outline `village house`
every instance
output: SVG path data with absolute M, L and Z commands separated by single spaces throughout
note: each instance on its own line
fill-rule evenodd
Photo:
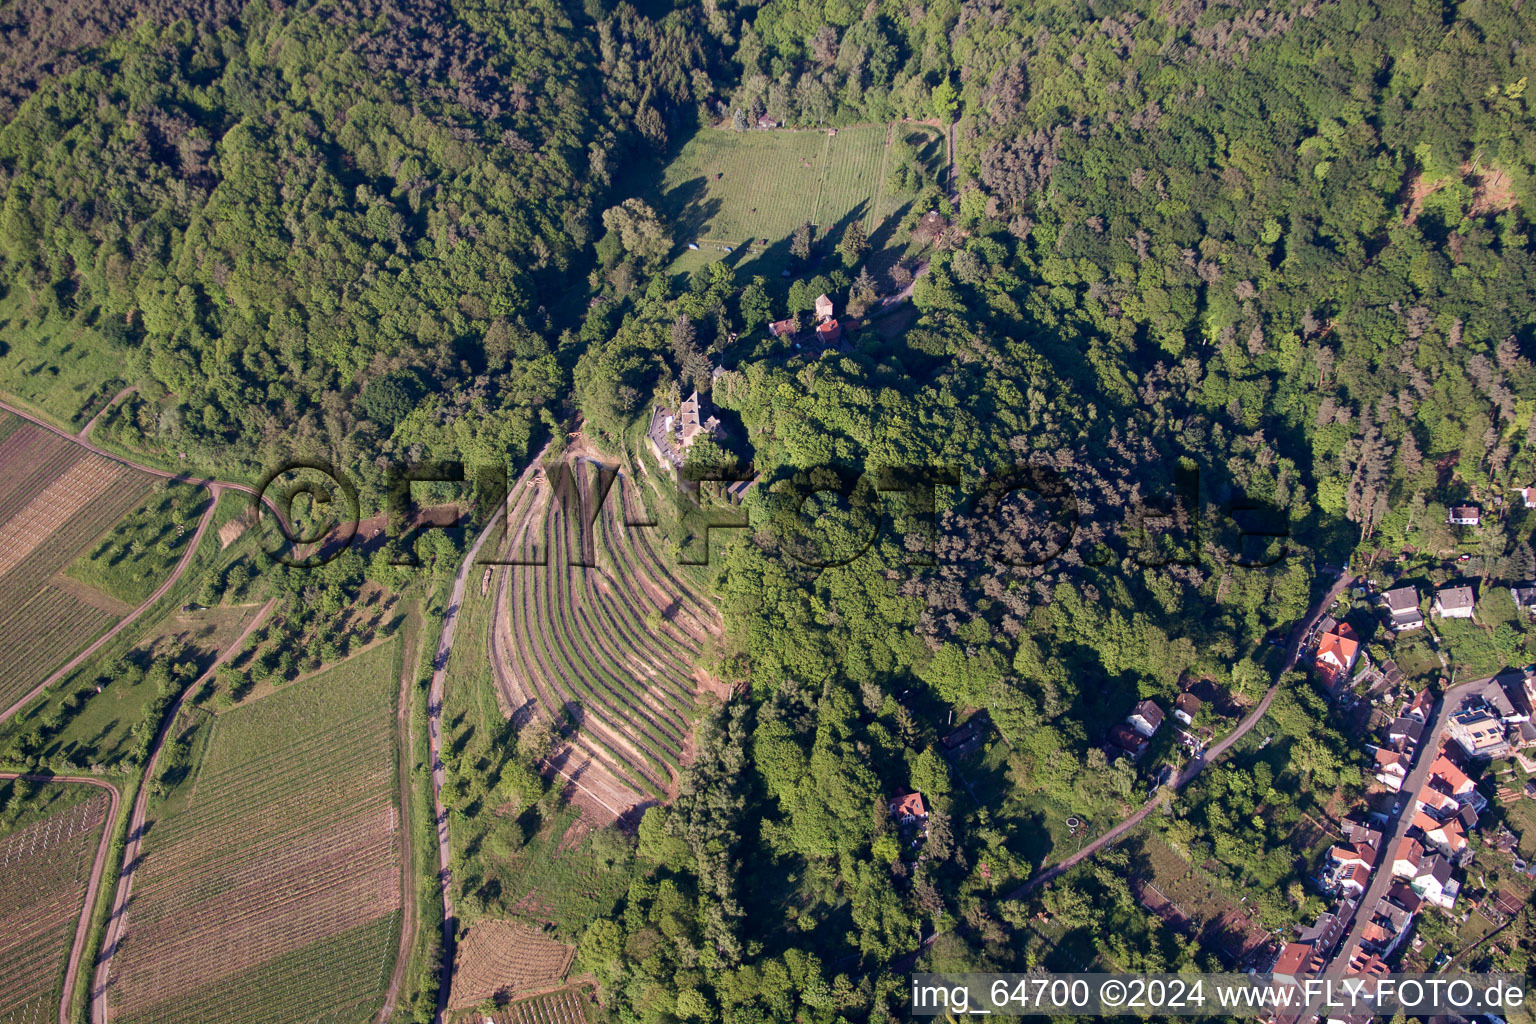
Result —
M 1472 690 L 1462 695 L 1460 705 L 1450 714 L 1445 736 L 1455 741 L 1468 757 L 1481 760 L 1507 756 L 1536 742 L 1536 729 L 1530 728 L 1533 704 L 1536 700 L 1536 681 L 1522 670 L 1509 670 L 1479 681 Z
M 1530 615 L 1536 615 L 1536 584 L 1529 583 L 1510 587 L 1510 593 L 1517 611 L 1522 611 Z
M 1528 509 L 1536 508 L 1536 487 L 1518 488 L 1518 492 L 1521 496 L 1524 507 Z
M 1381 957 L 1388 957 L 1394 952 L 1408 932 L 1414 914 L 1383 897 L 1368 909 L 1367 923 L 1361 932 L 1360 950 Z
M 1464 827 L 1458 817 L 1452 817 L 1443 822 L 1421 810 L 1416 813 L 1411 825 L 1420 831 L 1425 841 L 1425 845 L 1451 858 L 1457 857 L 1466 849 L 1468 844 Z
M 1433 611 L 1443 618 L 1473 618 L 1475 599 L 1473 590 L 1469 585 L 1442 587 L 1436 594 Z
M 1400 791 L 1408 773 L 1409 756 L 1403 753 L 1386 747 L 1378 747 L 1374 752 L 1375 761 L 1374 770 L 1374 778 L 1393 792 Z
M 1424 620 L 1419 608 L 1419 596 L 1415 587 L 1403 586 L 1385 592 L 1380 596 L 1389 613 L 1393 630 L 1398 632 L 1419 628 L 1424 625 Z
M 928 813 L 921 794 L 916 792 L 896 796 L 888 804 L 891 817 L 897 820 L 899 824 L 906 825 L 916 823 L 926 824 L 928 817 Z
M 1401 717 L 1394 720 L 1389 727 L 1388 734 L 1389 743 L 1396 749 L 1403 752 L 1410 752 L 1417 747 L 1421 739 L 1424 723 L 1412 718 Z
M 1452 866 L 1445 857 L 1438 854 L 1428 854 L 1420 864 L 1418 874 L 1409 882 L 1412 890 L 1426 901 L 1446 910 L 1452 910 L 1459 894 L 1460 884 L 1452 878 Z
M 1361 646 L 1358 637 L 1348 623 L 1340 622 L 1320 635 L 1314 658 L 1314 665 L 1331 691 L 1337 691 L 1343 682 L 1347 682 L 1360 655 Z
M 793 340 L 798 333 L 796 323 L 793 318 L 771 322 L 768 326 L 769 336 L 775 339 Z
M 1377 857 L 1377 852 L 1374 848 L 1360 844 L 1348 846 L 1333 846 L 1329 852 L 1329 867 L 1325 871 L 1325 885 L 1340 895 L 1351 898 L 1357 898 L 1364 893 Z
M 1110 742 L 1115 745 L 1118 749 L 1131 756 L 1133 760 L 1139 760 L 1146 752 L 1150 745 L 1148 739 L 1141 735 L 1133 728 L 1122 721 L 1111 728 L 1109 735 Z
M 1412 879 L 1417 875 L 1424 856 L 1423 846 L 1415 839 L 1406 836 L 1399 841 L 1390 869 L 1394 877 Z
M 1351 818 L 1346 818 L 1341 824 L 1341 830 L 1346 841 L 1352 844 L 1364 845 L 1380 851 L 1382 847 L 1382 833 L 1378 830 L 1371 827 L 1368 823 Z
M 842 338 L 842 327 L 838 320 L 829 318 L 817 325 L 815 331 L 818 342 L 824 347 L 834 346 Z
M 1175 699 L 1173 713 L 1175 718 L 1187 726 L 1193 725 L 1195 716 L 1199 713 L 1202 701 L 1192 693 L 1183 692 Z
M 1271 969 L 1278 981 L 1295 981 L 1299 975 L 1316 973 L 1322 970 L 1334 948 L 1345 933 L 1350 915 L 1345 909 L 1352 912 L 1354 904 L 1346 902 L 1339 912 L 1325 912 L 1319 916 L 1314 924 L 1302 930 L 1297 940 L 1284 946 Z
M 763 130 L 769 130 L 779 128 L 780 122 L 772 118 L 765 113 L 757 118 L 756 123 L 757 128 Z
M 1164 713 L 1158 704 L 1149 698 L 1142 701 L 1135 706 L 1127 717 L 1126 722 L 1132 726 L 1137 733 L 1144 737 L 1151 738 L 1157 732 L 1164 720 Z
M 1474 505 L 1462 505 L 1460 506 L 1451 506 L 1448 512 L 1448 522 L 1453 525 L 1468 526 L 1477 526 L 1480 522 L 1480 510 Z
M 1400 717 L 1411 718 L 1421 723 L 1427 723 L 1433 708 L 1434 701 L 1427 688 L 1426 688 L 1419 691 L 1402 709 Z

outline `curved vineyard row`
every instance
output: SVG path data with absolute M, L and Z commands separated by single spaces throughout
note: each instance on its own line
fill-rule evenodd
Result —
M 638 781 L 641 790 L 660 797 L 672 792 L 687 750 L 699 676 L 693 667 L 703 638 L 720 630 L 718 614 L 667 569 L 640 529 L 628 527 L 634 500 L 627 479 L 620 475 L 593 523 L 560 507 L 544 474 L 535 473 L 514 500 L 508 546 L 544 564 L 510 566 L 501 576 L 491 648 L 508 701 L 515 710 L 531 704 L 532 713 L 575 722 L 564 757 L 574 761 L 593 761 L 616 779 Z M 590 507 L 590 482 L 574 463 L 584 507 Z M 595 554 L 596 567 L 571 566 L 573 555 Z

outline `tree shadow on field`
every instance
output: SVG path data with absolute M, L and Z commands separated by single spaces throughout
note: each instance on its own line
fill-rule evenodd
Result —
M 697 240 L 708 224 L 719 212 L 723 205 L 721 199 L 708 197 L 708 180 L 703 176 L 696 176 L 675 186 L 661 195 L 662 212 L 671 220 L 678 246 L 685 247 L 687 243 Z

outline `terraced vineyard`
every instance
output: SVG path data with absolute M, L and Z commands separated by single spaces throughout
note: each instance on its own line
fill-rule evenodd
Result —
M 505 998 L 544 986 L 558 984 L 569 969 L 575 952 L 574 948 L 550 938 L 523 924 L 508 921 L 484 920 L 472 925 L 456 949 L 453 981 L 450 989 L 451 1009 L 468 1008 L 488 998 Z
M 404 854 L 397 813 L 393 721 L 400 644 L 397 640 L 379 645 L 314 677 L 219 715 L 199 766 L 151 821 L 121 944 L 110 962 L 109 1003 L 112 1020 L 126 1024 L 217 1021 L 233 1024 L 361 1020 L 379 1004 L 392 971 L 401 906 L 399 858 Z
M 46 1024 L 57 1019 L 64 969 L 75 935 L 110 798 L 94 787 L 78 786 L 91 792 L 88 798 L 53 811 L 44 818 L 0 838 L 0 966 L 0 1020 L 10 1024 Z
M 512 1003 L 489 1018 L 495 1024 L 585 1024 L 587 1018 L 585 1006 L 590 999 L 587 988 L 570 988 Z
M 48 672 L 114 623 L 123 610 L 119 601 L 56 575 L 86 547 L 145 497 L 152 478 L 84 450 L 68 440 L 9 414 L 0 413 L 0 652 L 0 707 L 11 702 L 47 676 Z
M 693 668 L 703 639 L 721 629 L 717 612 L 663 563 L 643 530 L 624 526 L 645 516 L 625 476 L 617 479 L 594 524 L 584 533 L 580 515 L 567 515 L 552 504 L 550 484 L 541 472 L 529 478 L 514 497 L 510 547 L 522 559 L 530 549 L 548 553 L 548 565 L 520 565 L 501 572 L 493 643 L 499 685 L 515 713 L 551 717 L 562 726 L 568 745 L 554 760 L 567 777 L 605 776 L 636 795 L 667 799 L 685 758 L 697 690 L 703 680 Z M 596 557 L 594 569 L 569 564 L 583 550 Z M 628 809 L 612 804 L 623 794 L 597 798 L 614 815 Z M 615 792 L 596 778 L 590 780 L 595 793 Z M 581 473 L 584 492 L 591 482 Z

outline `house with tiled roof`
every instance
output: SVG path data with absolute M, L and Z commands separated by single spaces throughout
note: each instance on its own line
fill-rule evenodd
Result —
M 1417 875 L 1424 856 L 1423 846 L 1416 840 L 1406 836 L 1399 841 L 1393 856 L 1391 871 L 1394 876 L 1411 879 Z
M 1155 735 L 1164 720 L 1164 712 L 1156 702 L 1149 698 L 1138 703 L 1127 717 L 1126 721 L 1140 735 L 1149 738 Z
M 1111 729 L 1109 735 L 1110 742 L 1121 751 L 1128 754 L 1135 760 L 1139 760 L 1146 752 L 1150 744 L 1147 738 L 1138 733 L 1133 727 L 1123 722 L 1115 724 Z
M 1401 717 L 1412 718 L 1422 723 L 1427 723 L 1433 709 L 1434 701 L 1429 690 L 1426 688 L 1419 691 L 1404 707 L 1401 713 Z
M 1452 506 L 1448 509 L 1447 521 L 1452 525 L 1467 526 L 1477 526 L 1480 522 L 1480 509 L 1474 505 L 1458 505 Z
M 1419 596 L 1416 588 L 1410 585 L 1392 589 L 1384 592 L 1381 596 L 1390 616 L 1392 627 L 1395 631 L 1404 631 L 1424 626 L 1424 620 L 1419 608 Z
M 1408 775 L 1409 757 L 1405 753 L 1385 747 L 1378 747 L 1374 752 L 1374 776 L 1376 780 L 1395 792 L 1400 790 Z
M 771 322 L 767 327 L 771 338 L 793 340 L 798 332 L 798 325 L 792 317 L 784 320 Z
M 1320 635 L 1314 658 L 1314 665 L 1330 688 L 1335 688 L 1343 681 L 1348 680 L 1360 655 L 1361 644 L 1358 637 L 1348 623 L 1341 622 Z
M 1436 594 L 1432 611 L 1443 618 L 1473 618 L 1475 603 L 1475 595 L 1472 587 L 1465 585 L 1442 587 Z
M 1458 817 L 1449 818 L 1443 822 L 1420 810 L 1415 816 L 1412 824 L 1420 830 L 1427 844 L 1446 856 L 1455 857 L 1467 848 L 1467 840 L 1463 824 Z
M 1515 584 L 1509 588 L 1516 609 L 1536 616 L 1536 583 Z
M 889 801 L 889 807 L 890 815 L 902 824 L 927 821 L 928 813 L 920 793 L 913 792 L 897 796 Z
M 1452 909 L 1459 894 L 1459 883 L 1453 879 L 1450 861 L 1438 854 L 1430 854 L 1420 864 L 1418 873 L 1410 882 L 1412 889 L 1426 901 L 1447 910 Z

